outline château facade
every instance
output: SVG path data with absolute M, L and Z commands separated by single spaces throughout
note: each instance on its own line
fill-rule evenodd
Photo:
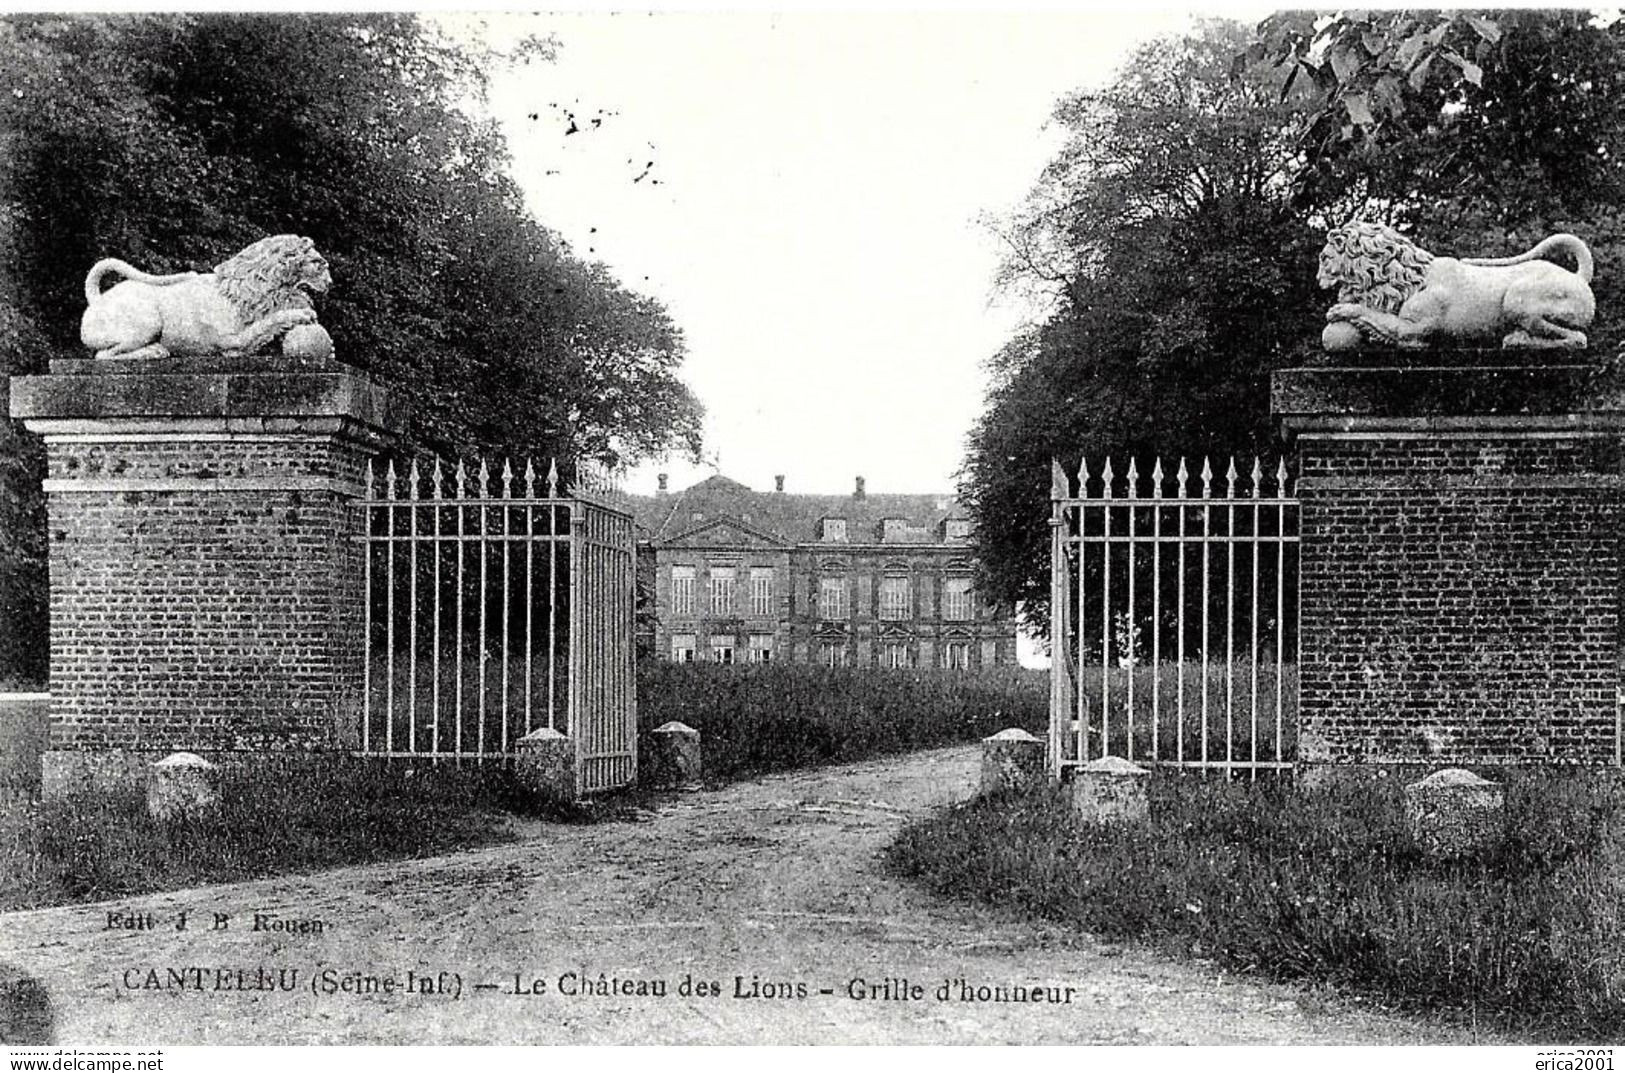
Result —
M 639 534 L 639 571 L 654 612 L 643 639 L 661 659 L 726 663 L 781 662 L 892 668 L 976 669 L 1016 665 L 1016 626 L 1012 611 L 983 602 L 976 593 L 969 522 L 951 496 L 867 494 L 860 476 L 850 497 L 784 493 L 782 476 L 773 492 L 759 492 L 717 475 L 679 492 L 651 496 L 631 497 Z

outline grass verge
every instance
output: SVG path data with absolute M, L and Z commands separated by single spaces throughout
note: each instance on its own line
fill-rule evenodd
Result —
M 0 911 L 100 900 L 162 890 L 391 859 L 421 857 L 514 838 L 504 814 L 527 810 L 498 770 L 389 766 L 336 757 L 316 759 L 293 767 L 227 771 L 222 780 L 220 809 L 209 816 L 163 824 L 148 818 L 142 791 L 86 793 L 47 802 L 23 801 L 9 804 L 0 815 Z
M 1508 781 L 1508 838 L 1493 852 L 1453 863 L 1431 862 L 1412 847 L 1405 831 L 1399 788 L 1393 780 L 1308 794 L 1283 785 L 1247 785 L 1171 777 L 1153 781 L 1151 824 L 1137 829 L 1110 829 L 1077 821 L 1063 789 L 1047 785 L 1026 794 L 975 799 L 908 826 L 886 853 L 889 869 L 947 896 L 1016 908 L 1106 936 L 1146 940 L 1161 949 L 1279 978 L 1324 982 L 1398 1007 L 1456 1013 L 1509 1030 L 1612 1042 L 1625 1033 L 1625 798 L 1613 782 L 1576 776 L 1530 775 Z

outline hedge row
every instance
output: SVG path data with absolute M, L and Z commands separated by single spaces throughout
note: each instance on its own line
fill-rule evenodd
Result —
M 717 782 L 820 763 L 848 761 L 979 739 L 1014 725 L 1042 735 L 1047 724 L 1047 678 L 1044 673 L 1015 670 L 977 673 L 965 672 L 831 668 L 796 665 L 714 665 L 646 661 L 638 667 L 639 724 L 643 735 L 672 719 L 702 732 L 706 780 Z

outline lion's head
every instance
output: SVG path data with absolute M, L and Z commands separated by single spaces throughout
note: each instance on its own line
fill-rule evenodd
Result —
M 252 323 L 275 311 L 291 308 L 310 308 L 309 294 L 323 294 L 332 283 L 328 263 L 315 248 L 312 240 L 294 235 L 275 235 L 260 240 L 215 268 L 221 294 L 239 311 L 245 323 Z
M 1434 256 L 1388 226 L 1365 221 L 1355 221 L 1330 231 L 1320 256 L 1317 281 L 1322 288 L 1338 287 L 1338 302 L 1356 303 L 1381 312 L 1397 313 L 1405 301 L 1423 285 L 1427 267 Z

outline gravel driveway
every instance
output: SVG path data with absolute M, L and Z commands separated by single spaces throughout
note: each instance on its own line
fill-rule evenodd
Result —
M 1383 1015 L 1320 994 L 1238 979 L 1201 963 L 1179 963 L 980 908 L 947 903 L 882 875 L 877 855 L 906 817 L 971 794 L 976 774 L 976 749 L 957 748 L 783 776 L 665 799 L 645 821 L 579 826 L 524 823 L 516 843 L 434 858 L 139 897 L 123 902 L 0 915 L 0 976 L 31 975 L 49 996 L 55 1041 L 62 1044 L 301 1043 L 1466 1043 L 1495 1041 Z

